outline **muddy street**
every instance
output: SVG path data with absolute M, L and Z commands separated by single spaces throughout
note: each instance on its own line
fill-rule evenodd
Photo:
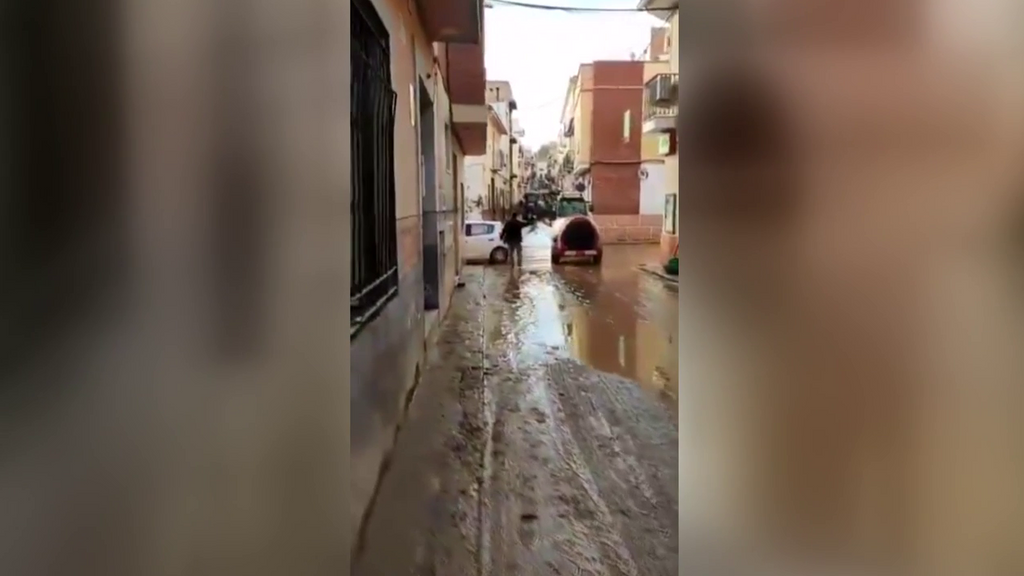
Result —
M 677 306 L 674 293 L 665 284 L 634 269 L 638 263 L 652 259 L 653 246 L 608 248 L 602 266 L 550 266 L 543 232 L 528 237 L 523 268 L 473 266 L 464 270 L 465 287 L 458 291 L 408 408 L 408 412 L 360 539 L 355 574 L 510 575 L 668 575 L 677 571 L 677 433 L 675 401 Z

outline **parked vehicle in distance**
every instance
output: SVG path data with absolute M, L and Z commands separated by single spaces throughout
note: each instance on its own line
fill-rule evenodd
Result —
M 567 192 L 561 194 L 558 199 L 555 208 L 556 218 L 565 218 L 573 216 L 585 216 L 589 217 L 591 212 L 591 205 L 581 193 L 571 193 Z
M 462 244 L 462 259 L 467 262 L 506 263 L 509 257 L 509 250 L 501 243 L 500 236 L 503 223 L 497 221 L 467 220 L 465 223 Z

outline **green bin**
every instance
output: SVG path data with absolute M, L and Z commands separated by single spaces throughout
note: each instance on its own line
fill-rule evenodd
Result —
M 674 276 L 678 275 L 678 257 L 673 257 L 665 264 L 663 268 L 666 273 Z

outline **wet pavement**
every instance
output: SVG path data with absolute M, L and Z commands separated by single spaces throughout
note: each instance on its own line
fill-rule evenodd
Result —
M 465 288 L 458 291 L 421 379 L 360 540 L 354 573 L 360 575 L 398 574 L 467 575 L 675 575 L 678 565 L 678 444 L 675 401 L 677 302 L 671 286 L 636 270 L 636 264 L 656 258 L 656 246 L 607 247 L 602 266 L 550 264 L 544 230 L 527 237 L 523 267 L 472 267 L 464 270 Z
M 547 354 L 567 355 L 591 367 L 636 381 L 662 399 L 670 409 L 676 410 L 678 385 L 678 316 L 677 287 L 636 270 L 637 264 L 658 261 L 657 245 L 627 245 L 607 247 L 601 267 L 583 263 L 551 266 L 547 239 L 541 231 L 527 238 L 522 270 L 516 272 L 492 268 L 487 273 L 500 276 L 504 271 L 521 297 L 516 308 L 525 325 L 533 327 L 532 337 L 542 340 Z M 549 313 L 553 305 L 557 310 L 557 324 Z M 544 321 L 527 319 L 531 313 Z M 522 335 L 523 330 L 516 329 L 512 332 Z

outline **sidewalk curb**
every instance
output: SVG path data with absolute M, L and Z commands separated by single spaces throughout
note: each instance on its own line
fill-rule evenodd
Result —
M 662 271 L 658 265 L 642 264 L 636 267 L 637 269 L 667 282 L 678 285 L 678 277 L 670 275 Z

